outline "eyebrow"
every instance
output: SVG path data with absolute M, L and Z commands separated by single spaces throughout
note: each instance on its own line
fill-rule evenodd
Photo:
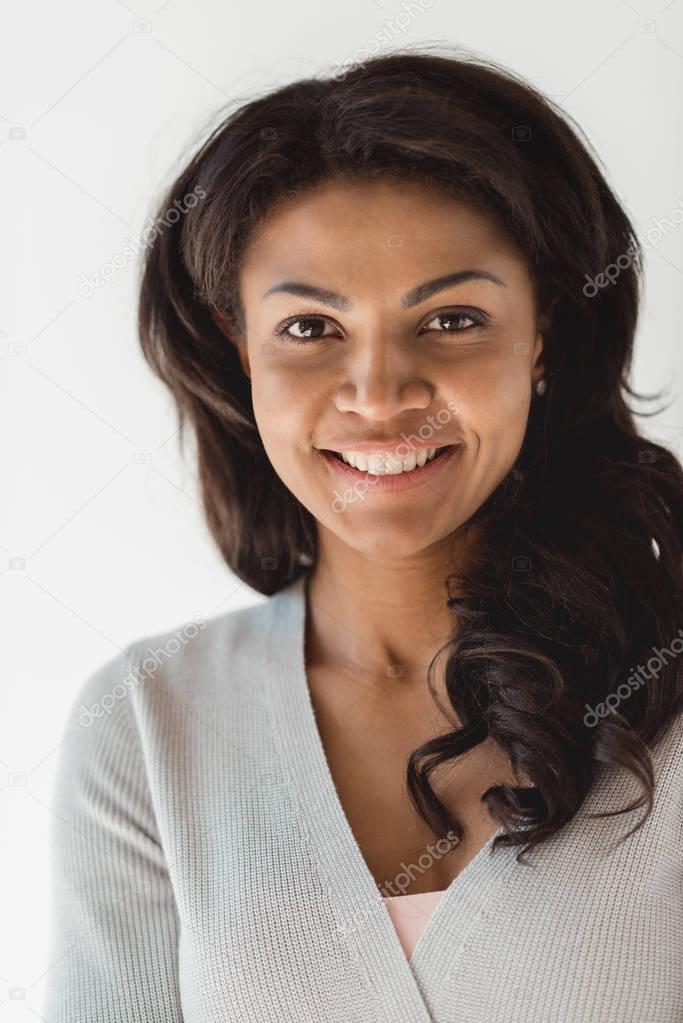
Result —
M 467 269 L 445 275 L 423 283 L 405 293 L 401 297 L 402 308 L 411 308 L 430 297 L 437 292 L 470 280 L 487 280 L 503 287 L 507 286 L 501 278 L 489 271 L 478 269 Z M 321 302 L 341 311 L 349 310 L 352 304 L 347 297 L 333 291 L 316 287 L 303 282 L 291 281 L 283 281 L 271 287 L 264 293 L 263 298 L 275 293 L 289 293 Z

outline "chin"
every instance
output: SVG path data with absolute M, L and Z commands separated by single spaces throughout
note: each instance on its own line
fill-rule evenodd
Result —
M 387 559 L 404 559 L 419 555 L 427 549 L 447 537 L 452 530 L 434 531 L 426 534 L 422 516 L 418 521 L 416 516 L 406 516 L 404 522 L 388 517 L 385 513 L 372 522 L 349 518 L 342 528 L 335 530 L 337 536 L 358 553 L 374 558 Z

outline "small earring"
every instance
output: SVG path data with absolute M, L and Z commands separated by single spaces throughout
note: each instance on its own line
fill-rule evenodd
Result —
M 546 391 L 546 383 L 545 378 L 541 377 L 536 384 L 536 393 L 541 397 Z

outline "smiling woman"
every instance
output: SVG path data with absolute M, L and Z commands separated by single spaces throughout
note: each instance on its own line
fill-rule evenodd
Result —
M 398 565 L 406 559 L 445 569 L 454 531 L 470 518 L 511 469 L 523 443 L 532 385 L 542 376 L 542 336 L 532 283 L 523 254 L 494 220 L 441 192 L 415 182 L 328 180 L 295 199 L 289 198 L 254 231 L 242 253 L 240 275 L 241 328 L 221 312 L 215 317 L 239 352 L 241 367 L 249 379 L 255 420 L 270 463 L 283 483 L 326 533 L 324 562 L 331 544 L 368 556 L 351 569 L 350 586 L 373 568 L 375 556 L 388 544 Z M 354 502 L 345 494 L 351 484 L 367 484 L 367 500 Z M 429 421 L 449 410 L 449 403 L 459 411 L 447 415 L 437 435 Z M 410 515 L 405 503 L 380 497 L 411 491 Z M 434 620 L 449 626 L 451 615 L 443 603 Z M 448 454 L 425 465 L 428 451 L 438 447 Z M 320 459 L 319 452 L 337 452 L 350 466 L 332 457 Z M 291 271 L 287 281 L 277 280 L 283 266 Z M 304 308 L 291 295 L 308 300 Z
M 638 244 L 631 223 L 589 152 L 560 111 L 523 81 L 489 63 L 447 54 L 398 52 L 353 67 L 342 76 L 297 81 L 233 110 L 189 161 L 161 203 L 161 213 L 194 188 L 205 197 L 148 249 L 138 319 L 144 355 L 175 398 L 181 430 L 194 430 L 205 517 L 227 566 L 267 601 L 220 616 L 92 730 L 77 729 L 62 759 L 58 811 L 71 825 L 55 849 L 62 928 L 70 951 L 51 981 L 48 1020 L 230 1021 L 508 1023 L 678 1023 L 683 1016 L 683 678 L 675 660 L 683 614 L 683 471 L 674 453 L 640 435 L 627 400 L 639 295 Z M 144 637 L 88 680 L 78 703 L 96 704 L 160 637 Z M 658 669 L 589 728 L 584 718 L 655 652 Z M 615 285 L 587 298 L 583 280 L 629 251 L 633 256 Z

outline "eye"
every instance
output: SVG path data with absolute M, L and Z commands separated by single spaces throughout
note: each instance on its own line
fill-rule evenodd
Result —
M 274 333 L 288 343 L 305 345 L 328 339 L 339 335 L 333 324 L 319 315 L 300 315 L 287 318 L 276 329 Z M 438 311 L 425 325 L 419 333 L 430 330 L 441 333 L 462 333 L 486 325 L 486 317 L 481 313 L 469 309 L 451 310 Z M 330 328 L 330 332 L 324 332 L 326 326 Z M 440 327 L 430 325 L 440 323 Z
M 291 343 L 308 344 L 334 335 L 332 334 L 325 334 L 319 331 L 327 325 L 332 326 L 326 320 L 318 316 L 299 316 L 290 318 L 282 323 L 276 330 L 276 334 Z
M 461 333 L 485 325 L 486 320 L 483 315 L 472 310 L 464 309 L 452 309 L 436 313 L 425 325 L 423 330 L 433 330 L 443 333 Z M 446 323 L 445 328 L 430 326 L 437 322 Z M 457 326 L 469 321 L 469 325 Z

